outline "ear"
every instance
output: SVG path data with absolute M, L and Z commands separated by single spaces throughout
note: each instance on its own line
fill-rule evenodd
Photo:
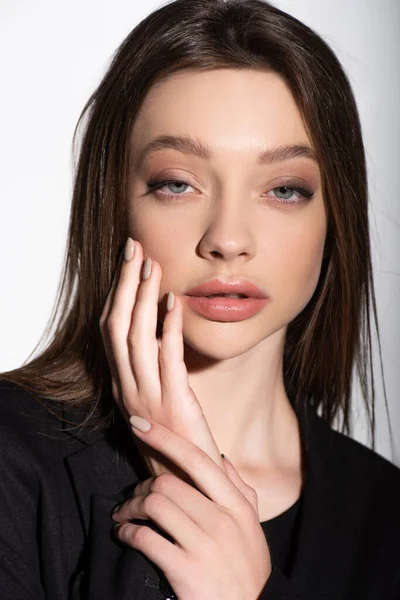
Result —
M 231 462 L 222 454 L 221 454 L 223 461 L 224 468 L 227 475 L 232 482 L 242 493 L 250 503 L 258 516 L 258 504 L 257 495 L 256 491 L 243 480 Z

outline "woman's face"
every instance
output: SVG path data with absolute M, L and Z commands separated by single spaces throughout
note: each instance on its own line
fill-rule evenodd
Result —
M 312 297 L 319 278 L 327 226 L 318 163 L 308 154 L 258 164 L 260 151 L 295 145 L 312 147 L 295 102 L 283 80 L 275 73 L 252 70 L 217 69 L 206 72 L 187 71 L 173 75 L 151 89 L 139 111 L 132 134 L 131 147 L 129 206 L 130 235 L 144 246 L 144 254 L 159 262 L 163 270 L 159 299 L 159 320 L 164 319 L 166 295 L 170 290 L 183 298 L 183 332 L 185 343 L 204 355 L 216 359 L 231 358 L 250 350 L 277 332 L 284 333 L 288 324 L 302 311 Z M 269 300 L 262 310 L 250 318 L 234 322 L 222 322 L 201 316 L 187 305 L 185 293 L 191 288 L 216 277 L 227 279 L 247 278 L 267 292 Z M 144 148 L 152 140 L 160 135 L 183 136 L 206 146 L 211 156 L 206 157 L 171 147 L 160 147 L 145 154 L 138 165 L 138 159 Z M 150 190 L 148 182 L 173 181 L 157 190 Z M 312 198 L 303 197 L 302 193 L 283 187 L 304 189 Z

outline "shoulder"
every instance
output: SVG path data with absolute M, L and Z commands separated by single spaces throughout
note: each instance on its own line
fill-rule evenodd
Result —
M 0 449 L 3 462 L 7 457 L 10 461 L 34 459 L 36 464 L 46 467 L 79 449 L 85 445 L 79 436 L 73 435 L 68 431 L 68 424 L 63 420 L 64 410 L 60 402 L 43 399 L 27 391 L 20 386 L 9 381 L 0 381 Z
M 377 452 L 366 446 L 360 442 L 338 431 L 332 429 L 332 448 L 335 453 L 335 464 L 342 467 L 342 472 L 356 481 L 361 484 L 367 485 L 369 481 L 382 484 L 385 482 L 389 482 L 400 489 L 400 468 Z
M 356 440 L 336 430 L 331 429 L 329 449 L 329 458 L 335 481 L 339 488 L 345 503 L 353 513 L 354 518 L 372 517 L 376 520 L 381 518 L 387 521 L 389 514 L 400 524 L 400 468 L 375 451 Z M 360 508 L 364 507 L 364 515 Z

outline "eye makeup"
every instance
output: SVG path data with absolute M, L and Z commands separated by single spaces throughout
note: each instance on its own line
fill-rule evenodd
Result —
M 274 203 L 295 205 L 307 203 L 313 199 L 315 194 L 313 190 L 298 185 L 298 180 L 289 178 L 285 178 L 277 185 L 267 190 L 277 195 L 270 197 Z M 153 178 L 147 182 L 148 189 L 147 194 L 153 194 L 162 201 L 171 202 L 176 200 L 180 200 L 180 196 L 184 197 L 188 193 L 184 190 L 176 191 L 171 193 L 163 192 L 162 188 L 170 186 L 182 187 L 193 187 L 182 179 L 163 179 Z M 294 193 L 297 199 L 292 198 Z

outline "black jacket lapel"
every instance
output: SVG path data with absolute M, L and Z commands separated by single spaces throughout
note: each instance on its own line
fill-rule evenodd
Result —
M 72 599 L 84 598 L 90 600 L 132 599 L 133 590 L 135 600 L 157 600 L 165 597 L 159 590 L 161 571 L 143 554 L 118 542 L 112 533 L 111 509 L 124 500 L 137 482 L 148 477 L 134 444 L 128 428 L 125 424 L 121 424 L 105 435 L 99 431 L 94 437 L 91 433 L 90 444 L 85 432 L 78 434 L 84 447 L 65 459 L 75 491 L 86 539 L 81 572 L 77 573 L 73 585 Z M 127 459 L 127 455 L 131 456 L 136 468 L 132 467 L 132 462 Z M 150 521 L 143 521 L 148 525 L 155 527 Z

